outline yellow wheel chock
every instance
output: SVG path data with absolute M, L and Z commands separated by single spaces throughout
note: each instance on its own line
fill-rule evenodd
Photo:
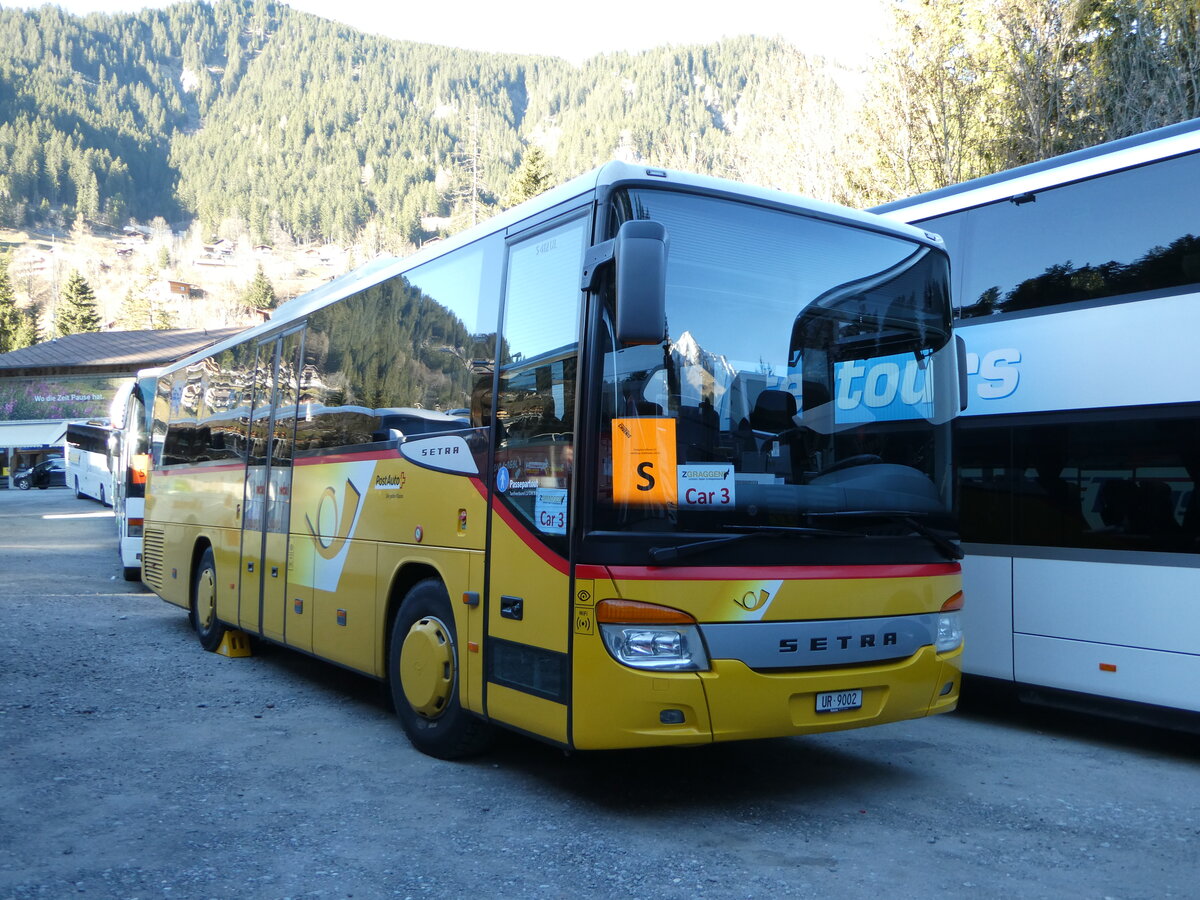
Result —
M 245 632 L 238 630 L 228 630 L 225 634 L 216 652 L 227 657 L 234 658 L 248 657 L 252 656 L 249 643 L 249 637 Z

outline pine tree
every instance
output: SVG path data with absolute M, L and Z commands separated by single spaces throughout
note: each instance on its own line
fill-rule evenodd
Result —
M 118 321 L 122 328 L 130 330 L 142 330 L 152 328 L 152 316 L 150 300 L 143 291 L 136 291 L 132 289 L 126 292 L 119 314 Z
M 164 301 L 150 304 L 150 328 L 154 330 L 169 330 L 177 327 L 177 319 L 174 313 Z
M 153 302 L 151 298 L 153 284 L 157 276 L 157 272 L 152 264 L 146 263 L 140 271 L 131 288 L 126 292 L 119 311 L 117 320 L 121 328 L 129 330 L 143 330 L 156 328 L 154 312 L 152 308 Z
M 89 284 L 78 271 L 73 271 L 67 280 L 60 303 L 55 311 L 53 330 L 56 337 L 79 333 L 99 331 L 101 322 L 96 306 L 96 298 Z
M 275 307 L 277 299 L 273 285 L 267 277 L 260 262 L 257 268 L 255 275 L 243 296 L 243 302 L 251 309 L 265 310 Z
M 551 176 L 546 156 L 539 146 L 533 145 L 526 152 L 517 171 L 513 175 L 506 200 L 506 206 L 513 206 L 537 196 L 551 186 Z
M 41 342 L 39 331 L 36 311 L 26 311 L 16 310 L 16 325 L 11 337 L 10 350 L 20 350 Z
M 17 348 L 13 342 L 18 327 L 21 314 L 15 305 L 15 297 L 9 274 L 9 260 L 6 255 L 0 257 L 0 353 L 5 353 Z

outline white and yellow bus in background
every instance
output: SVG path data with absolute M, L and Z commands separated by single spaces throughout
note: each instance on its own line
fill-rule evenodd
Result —
M 957 702 L 960 676 L 960 554 L 953 540 L 950 423 L 959 408 L 959 349 L 951 334 L 948 260 L 937 237 L 881 218 L 722 180 L 612 163 L 404 260 L 380 260 L 287 304 L 269 321 L 162 371 L 154 401 L 142 566 L 144 581 L 169 602 L 188 610 L 204 647 L 217 651 L 238 630 L 386 681 L 409 739 L 424 752 L 451 759 L 480 750 L 497 724 L 570 749 L 702 744 L 853 728 L 949 711 Z
M 969 402 L 955 426 L 970 643 L 963 660 L 968 673 L 1013 686 L 1024 699 L 1198 730 L 1200 718 L 1200 493 L 1200 354 L 1200 119 L 1196 119 L 880 207 L 877 212 L 942 234 L 951 255 L 959 305 L 956 331 L 968 345 Z
M 84 423 L 68 423 L 63 444 L 66 463 L 66 485 L 73 490 L 77 498 L 89 497 L 97 500 L 104 505 L 111 505 L 113 494 L 113 477 L 112 464 L 113 430 L 109 425 L 98 422 Z
M 145 487 L 149 470 L 149 452 L 150 416 L 159 370 L 147 369 L 122 384 L 114 397 L 110 412 L 110 420 L 113 426 L 113 506 L 116 522 L 119 550 L 125 581 L 138 581 L 141 577 L 141 564 Z

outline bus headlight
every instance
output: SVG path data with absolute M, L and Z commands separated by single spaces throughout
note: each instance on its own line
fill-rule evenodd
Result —
M 963 636 L 961 621 L 961 613 L 964 603 L 964 596 L 962 591 L 958 591 L 942 604 L 937 621 L 937 634 L 935 648 L 938 653 L 948 652 L 956 649 L 962 644 Z
M 963 634 L 961 622 L 961 612 L 939 613 L 937 627 L 936 652 L 941 653 L 952 651 L 961 645 L 963 640 Z
M 611 654 L 621 663 L 636 668 L 679 671 L 699 671 L 708 669 L 708 661 L 697 626 L 654 627 L 621 625 L 601 625 L 601 632 L 606 646 Z
M 630 667 L 663 671 L 702 671 L 710 667 L 699 629 L 693 617 L 679 610 L 637 601 L 610 599 L 597 603 L 597 619 L 605 646 L 616 660 Z

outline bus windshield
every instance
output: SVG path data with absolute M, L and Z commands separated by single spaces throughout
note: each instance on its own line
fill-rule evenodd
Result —
M 698 195 L 641 189 L 618 194 L 614 229 L 627 219 L 650 219 L 664 224 L 668 237 L 666 341 L 658 346 L 621 346 L 608 322 L 601 337 L 602 368 L 595 528 L 606 531 L 720 532 L 733 528 L 838 526 L 854 516 L 859 521 L 945 517 L 951 505 L 949 423 L 958 410 L 957 367 L 950 329 L 948 266 L 944 253 L 915 241 L 817 217 Z

